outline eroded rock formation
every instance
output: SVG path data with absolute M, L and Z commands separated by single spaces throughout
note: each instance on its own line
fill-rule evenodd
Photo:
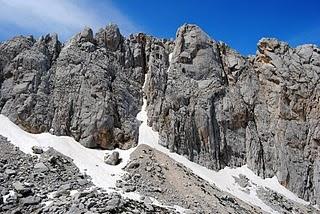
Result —
M 148 102 L 149 123 L 160 133 L 162 144 L 173 151 L 186 156 L 191 160 L 213 169 L 220 169 L 226 166 L 236 167 L 246 164 L 259 175 L 263 177 L 271 177 L 276 175 L 281 183 L 304 199 L 319 203 L 320 199 L 319 167 L 320 91 L 319 77 L 320 73 L 320 49 L 314 45 L 304 45 L 293 49 L 286 43 L 273 39 L 261 39 L 258 44 L 258 50 L 255 56 L 244 57 L 223 43 L 212 40 L 198 27 L 194 25 L 184 25 L 178 31 L 170 65 L 167 70 L 153 69 L 149 72 L 150 80 L 146 90 Z M 167 63 L 163 61 L 161 65 L 166 67 Z
M 273 39 L 260 39 L 256 56 L 244 57 L 223 43 L 213 40 L 196 25 L 184 25 L 178 29 L 175 41 L 159 39 L 141 33 L 124 38 L 116 25 L 110 25 L 94 34 L 91 29 L 86 28 L 65 44 L 61 44 L 56 35 L 49 35 L 36 40 L 31 37 L 16 37 L 0 44 L 0 111 L 29 132 L 37 133 L 50 130 L 57 135 L 70 135 L 87 147 L 110 149 L 117 147 L 129 148 L 137 144 L 139 122 L 135 117 L 141 108 L 143 94 L 141 90 L 147 73 L 145 92 L 149 123 L 160 135 L 160 143 L 173 151 L 186 156 L 191 160 L 207 167 L 218 170 L 226 166 L 235 167 L 246 164 L 261 177 L 271 177 L 276 175 L 281 183 L 301 197 L 314 203 L 320 203 L 320 157 L 319 153 L 320 139 L 320 86 L 319 82 L 320 68 L 320 49 L 314 45 L 305 45 L 293 48 L 286 43 Z

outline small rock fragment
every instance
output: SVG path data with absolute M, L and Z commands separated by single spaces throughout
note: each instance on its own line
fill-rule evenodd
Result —
M 5 174 L 10 175 L 8 176 L 15 175 L 16 175 L 16 171 L 11 169 L 6 169 L 5 172 Z
M 27 196 L 31 194 L 32 194 L 32 190 L 30 188 L 26 187 L 20 182 L 14 182 L 13 185 L 13 187 L 16 191 L 17 192 L 20 194 L 24 195 L 22 196 Z
M 42 154 L 43 153 L 43 149 L 41 147 L 37 146 L 33 146 L 32 149 L 33 153 L 36 154 Z
M 30 196 L 25 198 L 20 199 L 20 203 L 21 202 L 23 206 L 36 205 L 40 203 L 41 201 L 42 200 L 38 197 L 34 196 Z
M 34 169 L 39 172 L 47 172 L 49 170 L 47 166 L 42 162 L 40 162 L 34 165 Z

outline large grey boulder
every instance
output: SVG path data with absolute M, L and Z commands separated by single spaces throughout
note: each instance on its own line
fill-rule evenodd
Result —
M 119 164 L 121 160 L 119 154 L 119 152 L 115 151 L 110 154 L 106 154 L 105 158 L 104 156 L 104 161 L 106 164 L 113 165 L 117 165 Z

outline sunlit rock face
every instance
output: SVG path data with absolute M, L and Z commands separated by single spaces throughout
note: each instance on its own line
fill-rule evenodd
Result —
M 273 39 L 261 39 L 258 43 L 256 56 L 244 57 L 223 43 L 212 40 L 199 26 L 186 24 L 179 28 L 174 41 L 156 38 L 141 33 L 124 37 L 116 25 L 109 25 L 94 34 L 90 28 L 86 28 L 64 44 L 59 41 L 57 35 L 47 35 L 36 40 L 32 37 L 16 37 L 0 44 L 0 112 L 29 132 L 37 133 L 51 130 L 55 135 L 70 135 L 86 147 L 109 149 L 118 148 L 131 148 L 137 144 L 139 123 L 136 117 L 142 106 L 143 92 L 147 101 L 148 123 L 160 134 L 160 144 L 206 167 L 217 170 L 227 166 L 234 167 L 246 164 L 261 177 L 270 177 L 276 175 L 281 183 L 304 199 L 320 203 L 320 158 L 319 154 L 320 138 L 320 93 L 319 89 L 320 61 L 320 49 L 314 45 L 305 45 L 293 48 L 284 42 Z M 144 92 L 141 90 L 145 81 Z
M 161 144 L 169 148 L 173 151 L 186 156 L 191 160 L 213 169 L 220 169 L 226 166 L 236 167 L 246 164 L 259 175 L 263 177 L 270 177 L 276 175 L 281 183 L 304 199 L 319 203 L 319 175 L 319 145 L 320 93 L 319 89 L 320 59 L 320 49 L 313 45 L 305 45 L 293 48 L 284 42 L 273 39 L 261 39 L 258 44 L 256 56 L 244 57 L 223 43 L 212 40 L 196 25 L 184 25 L 178 29 L 175 43 L 173 48 L 167 48 L 167 54 L 173 52 L 170 65 L 164 59 L 156 69 L 150 66 L 150 76 L 146 89 L 148 104 L 149 124 L 160 133 Z
M 57 35 L 48 35 L 37 40 L 27 37 L 17 37 L 1 44 L 0 51 L 1 61 L 1 88 L 0 105 L 1 113 L 6 115 L 13 121 L 29 132 L 37 133 L 51 130 L 55 135 L 70 135 L 86 147 L 95 148 L 111 149 L 116 147 L 129 148 L 137 144 L 139 123 L 135 118 L 140 108 L 142 101 L 141 89 L 146 71 L 144 50 L 147 38 L 144 34 L 132 36 L 126 40 L 121 34 L 117 26 L 110 25 L 101 30 L 94 36 L 91 28 L 86 28 L 63 45 L 58 40 Z

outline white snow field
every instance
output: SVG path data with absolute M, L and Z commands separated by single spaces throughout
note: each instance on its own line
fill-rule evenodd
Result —
M 115 166 L 108 165 L 104 163 L 104 155 L 113 151 L 98 150 L 90 149 L 84 147 L 72 138 L 63 136 L 55 136 L 48 133 L 36 134 L 31 134 L 24 131 L 3 115 L 0 115 L 0 135 L 7 137 L 9 141 L 20 148 L 24 153 L 32 153 L 31 147 L 35 145 L 43 147 L 45 149 L 52 147 L 61 153 L 73 159 L 75 165 L 79 168 L 81 172 L 90 175 L 94 184 L 108 191 L 113 191 L 116 181 L 126 172 L 121 169 L 128 163 L 131 154 L 135 148 L 124 150 L 116 149 L 120 154 L 122 161 L 119 165 Z M 264 179 L 254 174 L 246 165 L 238 168 L 232 169 L 227 167 L 217 172 L 206 168 L 197 164 L 178 154 L 170 152 L 168 149 L 158 144 L 159 138 L 158 133 L 154 131 L 147 124 L 147 113 L 146 108 L 147 102 L 144 98 L 142 109 L 138 114 L 136 118 L 142 122 L 139 128 L 139 139 L 138 144 L 146 144 L 164 153 L 193 171 L 196 175 L 213 184 L 223 191 L 225 191 L 248 203 L 259 207 L 266 212 L 271 213 L 278 213 L 259 199 L 256 193 L 257 189 L 261 187 L 268 188 L 283 195 L 287 198 L 302 204 L 310 204 L 299 198 L 293 193 L 288 190 L 279 183 L 276 177 Z M 244 175 L 250 180 L 251 186 L 246 188 L 246 191 L 235 182 L 234 176 L 239 177 L 240 173 Z M 125 196 L 139 201 L 140 195 L 136 193 L 121 193 Z M 151 199 L 155 205 L 162 205 L 154 199 Z M 183 208 L 176 206 L 176 210 L 182 212 Z

